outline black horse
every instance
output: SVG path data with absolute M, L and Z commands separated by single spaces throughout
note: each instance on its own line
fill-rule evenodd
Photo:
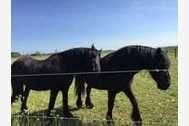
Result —
M 50 98 L 47 115 L 49 116 L 51 111 L 54 107 L 55 102 L 57 95 L 59 91 L 62 91 L 63 97 L 63 113 L 65 117 L 72 117 L 72 115 L 69 111 L 68 106 L 68 91 L 73 79 L 74 75 L 66 75 L 62 76 L 57 74 L 60 73 L 64 73 L 87 72 L 93 72 L 100 71 L 100 53 L 92 44 L 92 48 L 76 48 L 70 49 L 66 51 L 51 55 L 49 58 L 40 61 L 28 56 L 20 58 L 13 63 L 11 67 L 11 76 L 12 90 L 11 105 L 20 95 L 22 102 L 21 111 L 27 110 L 27 100 L 29 93 L 30 89 L 40 91 L 49 90 L 51 91 Z M 50 75 L 54 73 L 56 75 Z M 47 75 L 42 75 L 45 74 Z
M 108 90 L 108 109 L 106 117 L 107 120 L 112 120 L 112 111 L 116 94 L 122 91 L 127 95 L 133 107 L 131 116 L 133 121 L 136 122 L 134 123 L 140 125 L 142 124 L 142 120 L 140 114 L 137 102 L 134 95 L 133 94 L 131 89 L 131 85 L 134 75 L 143 69 L 149 70 L 150 73 L 152 77 L 157 83 L 157 87 L 162 90 L 167 90 L 170 85 L 170 76 L 168 71 L 169 67 L 169 61 L 168 57 L 164 51 L 162 49 L 158 48 L 157 49 L 149 47 L 143 46 L 127 46 L 118 50 L 107 55 L 100 60 L 101 66 L 101 74 L 94 75 L 80 76 L 76 76 L 76 80 L 75 84 L 76 88 L 76 92 L 78 96 L 76 103 L 79 109 L 82 105 L 81 97 L 81 93 L 86 90 L 84 90 L 85 86 L 85 81 L 87 85 L 87 95 L 85 103 L 87 107 L 93 107 L 93 105 L 90 98 L 90 94 L 91 88 L 94 88 L 104 90 Z M 135 70 L 130 72 L 124 73 L 125 72 L 119 73 L 104 73 L 102 72 L 115 71 L 127 71 L 130 70 Z M 151 71 L 155 69 L 162 69 L 162 71 Z

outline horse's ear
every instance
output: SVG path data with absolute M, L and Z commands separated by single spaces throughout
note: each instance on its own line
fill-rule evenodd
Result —
M 161 48 L 157 48 L 156 51 L 156 56 L 158 60 L 160 60 L 163 54 L 163 50 Z
M 157 54 L 161 54 L 162 53 L 162 49 L 161 48 L 157 48 L 156 53 Z
M 95 50 L 96 49 L 94 45 L 94 42 L 91 47 L 92 50 Z

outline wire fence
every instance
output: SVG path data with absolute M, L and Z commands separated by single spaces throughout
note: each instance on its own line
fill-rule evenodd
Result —
M 99 119 L 90 120 L 85 118 L 72 118 L 56 117 L 38 116 L 19 115 L 12 115 L 11 121 L 11 125 L 14 126 L 131 126 L 135 123 L 131 122 L 127 122 L 127 123 L 122 119 L 118 119 L 114 121 L 108 121 L 104 119 L 101 120 Z M 178 122 L 176 121 L 170 120 L 172 121 L 143 121 L 143 126 L 177 126 L 178 124 Z
M 128 73 L 136 73 L 142 70 L 124 70 L 122 71 L 109 71 L 93 72 L 80 72 L 64 73 L 55 73 L 39 74 L 15 74 L 10 76 L 13 77 L 23 77 L 38 76 L 59 76 L 74 75 L 82 75 L 97 74 L 113 74 Z M 148 69 L 149 72 L 164 72 L 168 71 L 168 69 Z

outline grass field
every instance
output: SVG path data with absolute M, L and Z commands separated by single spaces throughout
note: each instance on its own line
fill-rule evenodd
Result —
M 157 89 L 155 82 L 151 78 L 147 71 L 142 71 L 135 76 L 132 86 L 133 91 L 138 101 L 139 107 L 143 121 L 145 125 L 151 125 L 153 124 L 159 126 L 159 125 L 170 126 L 177 125 L 178 117 L 177 113 L 178 111 L 178 86 L 177 79 L 178 81 L 177 71 L 178 73 L 177 67 L 178 65 L 177 58 L 175 58 L 174 53 L 169 53 L 169 57 L 171 61 L 170 73 L 171 75 L 171 85 L 169 89 L 165 91 L 160 91 L 162 90 Z M 93 109 L 88 109 L 85 107 L 79 110 L 75 110 L 76 106 L 75 104 L 76 98 L 74 95 L 73 83 L 69 91 L 69 104 L 73 114 L 83 120 L 88 120 L 88 122 L 95 122 L 92 120 L 101 120 L 105 119 L 107 108 L 107 92 L 93 89 L 91 94 L 93 102 L 95 106 Z M 128 99 L 124 93 L 120 93 L 120 94 L 116 96 L 116 100 L 113 112 L 113 117 L 116 123 L 120 125 L 125 125 L 130 123 L 131 121 L 130 115 L 131 111 L 131 105 Z M 39 92 L 35 91 L 31 91 L 28 101 L 29 112 L 35 115 L 44 113 L 48 106 L 50 92 L 48 91 Z M 62 101 L 62 96 L 60 92 L 56 102 L 54 114 L 56 116 L 61 115 Z M 20 102 L 15 103 L 17 104 L 12 105 L 12 111 L 11 109 L 12 114 L 18 114 L 20 111 Z M 43 59 L 48 57 L 34 57 L 38 59 Z M 13 122 L 12 121 L 12 125 L 15 126 L 20 125 Z M 12 62 L 16 59 L 12 58 Z M 29 124 L 32 126 L 32 123 Z

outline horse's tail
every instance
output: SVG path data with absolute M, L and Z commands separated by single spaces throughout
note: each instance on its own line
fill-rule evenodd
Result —
M 85 88 L 85 82 L 84 78 L 80 76 L 76 76 L 75 79 L 75 94 L 76 96 L 80 95 L 84 95 L 86 91 Z
M 16 74 L 17 73 L 19 68 L 17 62 L 15 62 L 11 65 L 11 81 L 12 91 L 11 100 L 11 104 L 16 101 L 19 97 L 22 99 L 24 90 L 24 85 L 21 80 L 20 78 L 14 77 L 12 75 Z

